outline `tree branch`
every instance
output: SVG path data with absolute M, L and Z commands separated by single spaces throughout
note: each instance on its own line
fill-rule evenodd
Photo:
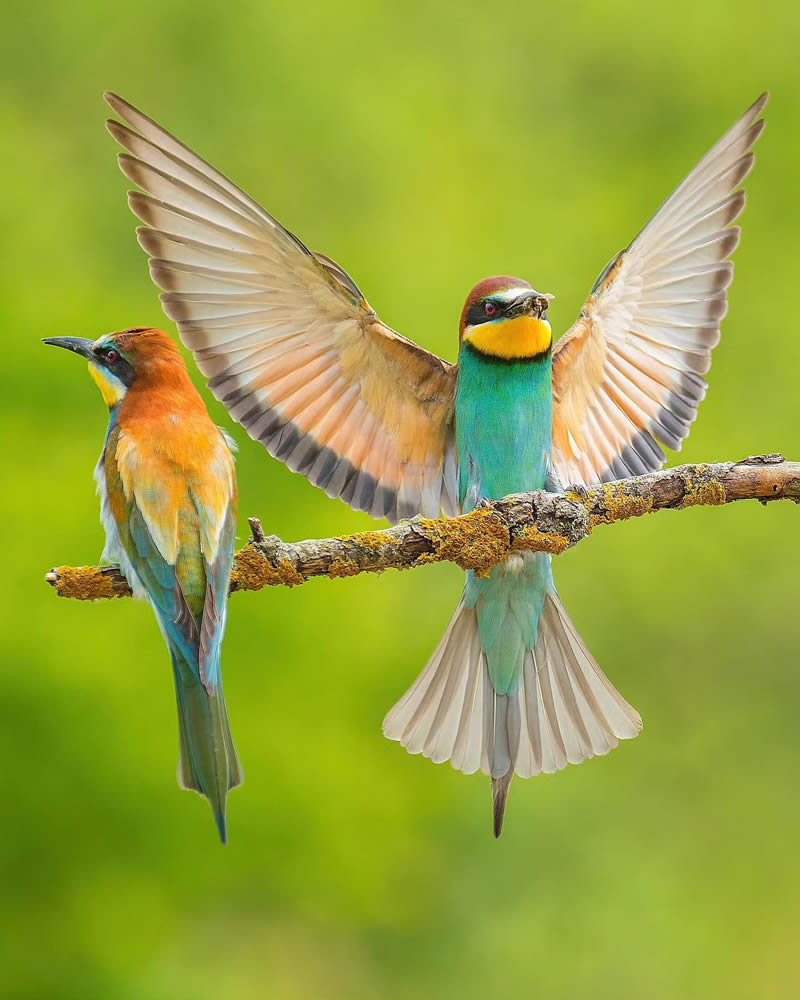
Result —
M 786 498 L 800 503 L 800 463 L 786 462 L 780 454 L 747 458 L 743 462 L 688 465 L 585 489 L 573 487 L 558 495 L 541 491 L 512 495 L 498 501 L 485 501 L 472 512 L 452 519 L 426 519 L 418 517 L 387 529 L 325 539 L 285 543 L 276 536 L 265 536 L 258 518 L 249 519 L 253 538 L 236 555 L 231 580 L 231 592 L 281 585 L 296 586 L 316 576 L 343 577 L 393 568 L 402 569 L 440 561 L 451 561 L 482 576 L 513 552 L 544 551 L 556 555 L 577 544 L 598 526 L 662 510 L 678 510 L 701 505 L 715 506 L 746 499 L 756 499 L 763 503 Z M 59 596 L 86 600 L 131 596 L 131 590 L 118 567 L 63 567 L 51 570 L 46 577 Z

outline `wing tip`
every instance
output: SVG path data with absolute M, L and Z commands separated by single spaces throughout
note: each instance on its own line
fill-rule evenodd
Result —
M 127 199 L 129 208 L 134 215 L 147 225 L 148 221 L 146 214 L 147 209 L 152 199 L 142 191 L 132 190 L 127 192 Z
M 749 130 L 751 134 L 750 142 L 751 148 L 760 137 L 766 128 L 767 122 L 765 118 L 760 118 L 751 125 Z
M 721 261 L 726 261 L 737 249 L 741 241 L 742 231 L 741 226 L 737 225 L 732 225 L 723 231 L 725 236 L 721 242 Z
M 105 90 L 102 95 L 104 101 L 114 112 L 124 118 L 127 109 L 133 110 L 131 105 L 116 93 L 110 90 Z
M 132 175 L 136 166 L 141 166 L 141 161 L 130 153 L 126 151 L 118 153 L 117 158 L 118 166 L 125 176 L 134 183 L 137 183 L 140 187 L 142 186 Z
M 769 90 L 765 89 L 756 99 L 746 111 L 744 115 L 754 118 L 761 112 L 768 102 L 771 96 Z
M 727 227 L 732 223 L 742 214 L 746 207 L 747 203 L 747 196 L 744 188 L 738 188 L 732 195 L 729 202 L 729 209 L 725 224 Z
M 127 149 L 128 147 L 126 140 L 130 137 L 134 137 L 139 138 L 138 133 L 134 132 L 129 126 L 113 118 L 107 118 L 105 121 L 105 127 L 108 132 L 115 141 Z
M 159 253 L 159 242 L 154 229 L 147 226 L 138 226 L 135 231 L 137 241 L 140 246 L 149 256 L 154 257 Z
M 177 291 L 175 273 L 174 266 L 168 262 L 157 258 L 150 258 L 149 262 L 149 272 L 152 280 L 156 286 L 166 292 Z
M 740 120 L 740 126 L 744 126 L 744 134 L 748 136 L 748 149 L 752 149 L 763 133 L 767 123 L 765 118 L 759 118 L 760 113 L 764 108 L 770 96 L 770 92 L 765 90 L 747 110 Z

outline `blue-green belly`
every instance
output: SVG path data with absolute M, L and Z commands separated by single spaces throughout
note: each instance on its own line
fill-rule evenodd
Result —
M 481 498 L 498 499 L 511 493 L 545 488 L 552 447 L 552 392 L 550 355 L 537 361 L 505 362 L 480 356 L 467 347 L 461 347 L 455 411 L 459 475 L 459 498 L 463 512 L 471 511 Z M 479 633 L 493 687 L 500 694 L 512 693 L 519 681 L 526 649 L 533 649 L 546 593 L 553 586 L 549 555 L 541 553 L 517 556 L 494 568 L 488 578 L 479 578 L 468 572 L 465 599 L 467 606 L 477 608 Z

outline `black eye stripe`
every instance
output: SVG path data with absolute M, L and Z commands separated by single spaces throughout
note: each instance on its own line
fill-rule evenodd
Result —
M 490 320 L 498 318 L 502 316 L 502 308 L 496 301 L 492 301 L 496 308 L 493 314 L 488 314 L 485 308 L 485 303 L 484 301 L 471 305 L 467 312 L 466 319 L 466 325 L 470 326 L 484 323 Z
M 131 386 L 135 377 L 135 371 L 133 367 L 114 345 L 105 345 L 95 350 L 99 361 L 104 367 L 127 387 Z
M 506 316 L 514 316 L 519 314 L 519 308 L 516 301 L 508 301 L 492 296 L 470 306 L 465 317 L 465 326 L 474 326 L 501 319 Z M 532 315 L 545 320 L 549 302 L 545 296 L 539 296 L 535 300 L 532 309 Z M 486 307 L 490 304 L 495 307 L 495 312 L 490 312 Z

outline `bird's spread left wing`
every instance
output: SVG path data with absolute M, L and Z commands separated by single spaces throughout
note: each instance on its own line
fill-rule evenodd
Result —
M 106 95 L 110 106 L 130 127 L 109 121 L 110 134 L 128 151 L 119 158 L 122 171 L 147 194 L 131 193 L 130 206 L 146 226 L 139 231 L 139 241 L 150 256 L 151 277 L 164 291 L 162 303 L 208 380 L 211 390 L 237 420 L 276 457 L 320 487 L 356 508 L 393 521 L 416 514 L 456 513 L 456 467 L 453 431 L 455 368 L 384 326 L 350 277 L 329 258 L 311 252 L 252 199 L 157 124 L 116 96 Z
M 599 278 L 574 325 L 555 347 L 553 359 L 553 462 L 562 482 L 590 484 L 641 474 L 659 468 L 665 460 L 657 441 L 677 451 L 688 432 L 707 387 L 702 375 L 709 369 L 711 349 L 719 342 L 721 320 L 727 309 L 727 289 L 734 274 L 729 258 L 739 241 L 740 229 L 732 224 L 744 207 L 744 193 L 737 188 L 753 166 L 752 147 L 765 125 L 757 119 L 768 97 L 764 93 L 708 153 L 663 204 L 627 249 L 618 254 Z

